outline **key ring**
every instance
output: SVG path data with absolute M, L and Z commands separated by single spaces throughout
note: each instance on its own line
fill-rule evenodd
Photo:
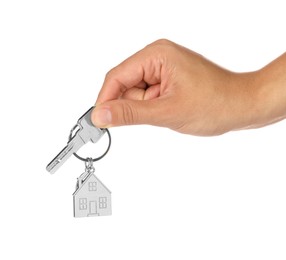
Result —
M 74 156 L 78 158 L 78 159 L 87 163 L 91 161 L 94 162 L 99 160 L 103 158 L 108 152 L 110 148 L 111 144 L 111 137 L 110 133 L 108 129 L 101 129 L 104 130 L 107 132 L 109 140 L 108 146 L 106 150 L 102 155 L 98 157 L 93 159 L 94 158 L 84 158 L 75 153 L 73 153 Z M 69 137 L 69 142 L 72 138 L 72 135 L 74 130 L 76 129 L 77 125 L 71 130 Z

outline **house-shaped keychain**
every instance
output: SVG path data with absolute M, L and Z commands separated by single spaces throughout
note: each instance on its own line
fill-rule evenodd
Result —
M 74 213 L 74 217 L 83 217 L 102 216 L 111 215 L 111 193 L 105 185 L 92 173 L 84 173 L 79 177 L 77 181 L 76 190 L 73 194 Z

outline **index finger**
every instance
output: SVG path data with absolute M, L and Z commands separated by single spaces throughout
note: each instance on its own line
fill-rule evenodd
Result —
M 159 61 L 154 57 L 154 53 L 152 53 L 145 48 L 140 51 L 136 53 L 108 72 L 105 78 L 102 88 L 99 93 L 96 104 L 100 104 L 110 100 L 118 99 L 125 91 L 133 87 L 140 85 L 144 82 L 148 85 L 152 85 L 160 83 L 160 64 L 155 60 Z

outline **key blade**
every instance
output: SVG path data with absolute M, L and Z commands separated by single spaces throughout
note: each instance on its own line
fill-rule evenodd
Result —
M 76 134 L 68 143 L 66 147 L 47 165 L 46 170 L 52 174 L 54 174 L 64 163 L 71 155 L 79 150 L 81 146 L 82 146 L 85 144 L 84 142 L 78 134 Z

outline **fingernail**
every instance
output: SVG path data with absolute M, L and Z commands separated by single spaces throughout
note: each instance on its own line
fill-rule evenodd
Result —
M 112 120 L 112 116 L 110 110 L 105 108 L 101 108 L 103 109 L 95 109 L 93 112 L 92 121 L 94 125 L 98 127 L 105 128 L 110 125 Z

